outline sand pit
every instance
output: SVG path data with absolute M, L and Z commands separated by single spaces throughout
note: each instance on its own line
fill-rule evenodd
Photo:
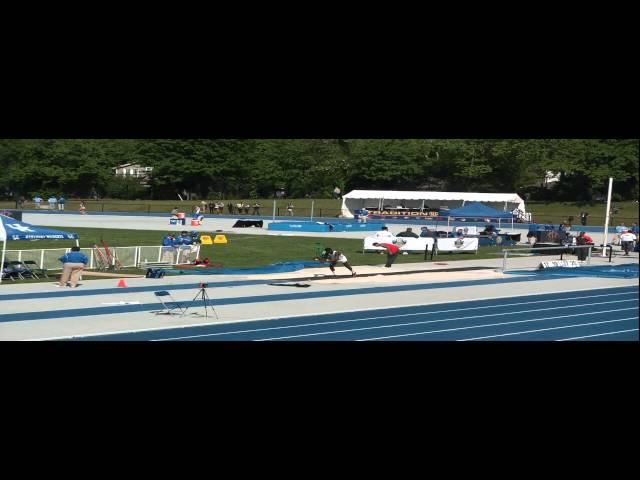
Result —
M 381 273 L 376 275 L 368 276 L 344 277 L 329 278 L 324 277 L 316 283 L 346 285 L 357 284 L 361 285 L 376 284 L 423 283 L 427 283 L 431 282 L 438 283 L 461 280 L 476 280 L 494 278 L 503 278 L 503 274 L 492 269 L 487 270 L 461 271 L 452 272 L 440 271 L 415 273 L 407 272 L 400 275 L 385 275 Z M 313 282 L 317 280 L 310 280 L 307 282 Z
M 441 282 L 464 280 L 503 278 L 503 273 L 492 268 L 464 271 L 447 271 L 446 267 L 435 268 L 431 271 L 420 271 L 387 269 L 383 266 L 359 266 L 354 268 L 357 273 L 357 277 L 351 277 L 349 271 L 345 268 L 338 266 L 336 270 L 336 276 L 332 275 L 328 268 L 305 269 L 294 272 L 275 274 L 246 276 L 247 279 L 260 279 L 277 281 L 285 279 L 291 281 L 302 281 L 316 285 L 355 285 L 364 286 L 368 284 L 391 284 Z

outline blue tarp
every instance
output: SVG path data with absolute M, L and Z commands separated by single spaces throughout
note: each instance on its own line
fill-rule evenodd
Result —
M 35 226 L 0 214 L 0 221 L 3 225 L 0 228 L 0 241 L 3 240 L 2 227 L 6 233 L 6 240 L 28 240 L 79 239 L 78 234 L 55 230 L 44 227 Z
M 165 275 L 235 275 L 258 274 L 283 273 L 301 270 L 304 268 L 310 268 L 327 266 L 326 263 L 315 261 L 299 261 L 297 262 L 285 262 L 277 263 L 261 267 L 249 268 L 204 268 L 182 269 L 173 269 L 165 270 Z
M 504 212 L 485 205 L 479 202 L 472 202 L 460 208 L 449 210 L 448 213 L 442 211 L 441 214 L 449 217 L 466 218 L 472 218 L 507 219 L 513 218 L 513 214 L 510 212 Z

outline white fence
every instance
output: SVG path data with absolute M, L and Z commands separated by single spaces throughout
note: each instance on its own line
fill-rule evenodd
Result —
M 146 264 L 162 262 L 174 265 L 193 261 L 199 256 L 200 244 L 191 246 L 183 246 L 179 248 L 156 246 L 144 246 L 112 247 L 108 248 L 112 255 L 112 264 L 118 262 L 122 268 L 131 268 L 142 267 Z M 39 268 L 50 270 L 62 270 L 62 264 L 59 259 L 66 253 L 71 252 L 70 248 L 50 249 L 18 250 L 6 250 L 6 256 L 5 261 L 22 261 L 31 260 L 35 261 Z M 98 264 L 94 248 L 81 248 L 81 252 L 85 254 L 89 260 L 88 269 L 97 268 Z M 104 256 L 104 249 L 100 250 Z

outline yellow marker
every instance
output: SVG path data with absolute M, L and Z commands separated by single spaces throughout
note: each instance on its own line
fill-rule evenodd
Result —
M 213 241 L 214 244 L 226 244 L 228 243 L 227 239 L 225 235 L 216 235 Z
M 211 237 L 208 235 L 202 235 L 200 236 L 201 244 L 206 245 L 210 245 L 213 243 Z

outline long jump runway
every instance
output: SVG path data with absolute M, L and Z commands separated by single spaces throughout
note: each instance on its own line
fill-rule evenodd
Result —
M 188 327 L 84 337 L 74 340 L 155 341 L 341 341 L 456 341 L 487 340 L 530 341 L 534 340 L 553 341 L 612 340 L 639 341 L 638 289 L 635 285 L 588 290 L 425 305 L 361 310 L 337 313 L 294 316 L 266 320 Z

